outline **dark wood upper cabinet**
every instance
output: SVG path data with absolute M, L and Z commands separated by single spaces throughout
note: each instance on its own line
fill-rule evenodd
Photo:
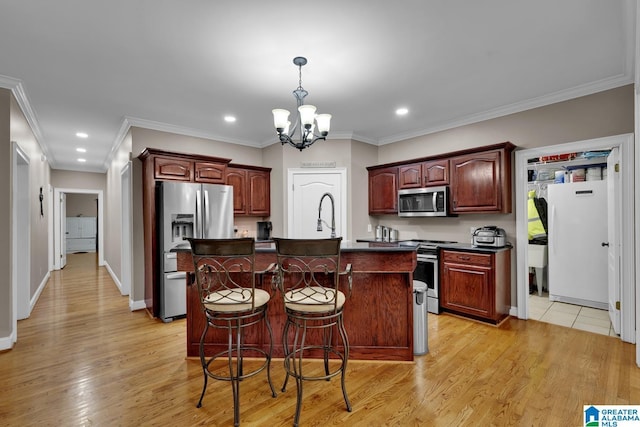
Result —
M 418 188 L 422 187 L 422 163 L 417 163 L 398 167 L 398 189 Z
M 449 182 L 449 162 L 447 158 L 405 165 L 398 167 L 398 189 L 418 188 L 432 186 L 447 185 Z
M 270 171 L 260 170 L 248 170 L 248 188 L 247 195 L 249 199 L 249 215 L 256 216 L 270 216 Z
M 226 171 L 227 165 L 225 164 L 209 162 L 195 162 L 195 171 L 194 180 L 195 182 L 219 184 L 225 184 Z
M 397 213 L 397 189 L 405 189 L 449 185 L 450 201 L 449 212 L 453 214 L 474 213 L 510 213 L 512 209 L 511 164 L 512 151 L 516 147 L 508 142 L 422 158 L 368 167 L 369 175 L 369 215 Z
M 386 214 L 392 214 L 397 213 L 397 209 L 398 197 L 397 193 L 398 187 L 398 167 L 377 168 L 369 168 L 369 215 Z
M 422 163 L 423 179 L 423 183 L 424 187 L 431 186 L 445 185 L 449 184 L 449 159 L 440 159 L 438 160 L 430 161 Z
M 270 216 L 270 169 L 249 166 L 233 165 L 228 167 L 226 180 L 227 184 L 232 186 L 234 191 L 234 215 L 239 216 Z
M 510 213 L 512 209 L 511 194 L 511 149 L 497 149 L 488 151 L 457 156 L 450 159 L 451 171 L 450 179 L 451 209 L 451 213 Z
M 184 181 L 188 182 L 193 180 L 193 162 L 187 160 L 168 157 L 153 157 L 154 171 L 154 178 L 161 180 L 171 180 Z

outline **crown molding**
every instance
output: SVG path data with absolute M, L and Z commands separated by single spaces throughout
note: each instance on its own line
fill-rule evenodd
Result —
M 210 132 L 192 128 L 175 125 L 144 119 L 127 116 L 126 119 L 131 127 L 137 127 L 165 132 L 200 138 L 212 140 L 226 143 L 249 146 L 256 148 L 260 148 L 256 142 L 230 138 L 215 134 Z
M 46 144 L 35 112 L 32 107 L 27 94 L 24 88 L 21 80 L 6 76 L 0 74 L 0 87 L 11 90 L 11 91 L 17 102 L 29 125 L 41 150 L 46 157 L 51 168 L 55 167 L 56 162 L 54 157 Z

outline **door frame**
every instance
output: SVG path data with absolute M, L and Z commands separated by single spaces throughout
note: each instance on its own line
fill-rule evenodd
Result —
M 105 266 L 104 255 L 104 234 L 103 230 L 104 216 L 104 207 L 103 190 L 93 189 L 63 188 L 54 188 L 54 201 L 59 201 L 62 193 L 89 194 L 96 194 L 98 198 L 98 266 Z M 61 233 L 59 220 L 61 215 L 59 203 L 54 203 L 54 268 L 59 271 L 60 267 L 60 259 L 61 255 L 60 250 Z
M 12 306 L 13 342 L 17 341 L 17 320 L 28 318 L 31 311 L 31 279 L 30 275 L 31 265 L 31 249 L 30 244 L 31 232 L 30 181 L 30 161 L 29 157 L 16 142 L 12 141 L 12 198 L 11 202 L 12 208 L 12 261 L 11 283 L 12 289 Z
M 132 214 L 132 165 L 130 160 L 123 167 L 121 171 L 121 265 L 121 271 L 120 278 L 121 288 L 120 290 L 122 295 L 129 295 L 129 299 L 130 307 L 133 306 L 133 292 L 131 291 L 132 275 L 132 235 L 133 237 L 132 228 L 133 221 Z
M 340 212 L 335 214 L 340 215 L 340 220 L 343 228 L 346 233 L 343 232 L 343 240 L 347 240 L 352 228 L 348 226 L 347 220 L 348 216 L 347 195 L 347 191 L 348 187 L 347 182 L 348 177 L 346 168 L 324 168 L 320 169 L 314 168 L 289 168 L 287 171 L 287 210 L 288 214 L 286 227 L 288 236 L 293 235 L 293 222 L 292 220 L 294 211 L 293 202 L 293 193 L 294 175 L 298 174 L 313 175 L 340 175 L 341 179 L 341 195 L 340 204 L 342 208 Z
M 634 134 L 623 134 L 614 136 L 515 151 L 516 223 L 516 235 L 518 244 L 516 248 L 517 317 L 521 319 L 529 319 L 528 297 L 529 293 L 528 276 L 528 244 L 527 187 L 527 163 L 529 158 L 561 154 L 571 152 L 589 151 L 607 149 L 617 146 L 620 150 L 621 168 L 621 187 L 620 192 L 622 207 L 621 215 L 622 219 L 620 240 L 621 246 L 621 267 L 620 271 L 621 287 L 620 291 L 621 303 L 621 339 L 626 342 L 635 343 L 635 329 L 636 313 L 635 298 L 636 294 L 635 271 L 635 254 L 634 223 L 634 192 L 635 188 L 634 177 Z

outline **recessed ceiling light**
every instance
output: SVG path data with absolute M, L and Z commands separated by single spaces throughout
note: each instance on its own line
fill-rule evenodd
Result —
M 81 153 L 85 153 L 87 150 L 85 148 L 79 147 L 75 149 L 77 150 L 76 151 Z
M 403 108 L 398 108 L 396 111 L 396 115 L 404 115 L 408 114 L 409 111 L 408 108 L 402 107 Z
M 76 135 L 77 137 L 85 139 L 86 137 L 87 139 L 89 135 L 87 133 L 83 132 L 77 132 Z
M 77 161 L 80 162 L 86 162 L 86 159 L 82 158 L 78 158 Z
M 232 123 L 236 121 L 236 117 L 228 115 L 224 117 L 224 120 L 229 123 Z

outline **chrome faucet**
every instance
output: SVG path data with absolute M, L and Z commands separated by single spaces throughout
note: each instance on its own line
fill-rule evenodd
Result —
M 317 231 L 320 232 L 322 231 L 322 222 L 324 222 L 321 217 L 322 202 L 327 195 L 331 201 L 331 210 L 332 208 L 331 217 L 331 238 L 336 238 L 335 228 L 336 230 L 335 223 L 335 208 L 334 199 L 331 193 L 328 192 L 323 194 L 320 200 L 318 210 Z M 326 226 L 328 224 L 325 222 Z

